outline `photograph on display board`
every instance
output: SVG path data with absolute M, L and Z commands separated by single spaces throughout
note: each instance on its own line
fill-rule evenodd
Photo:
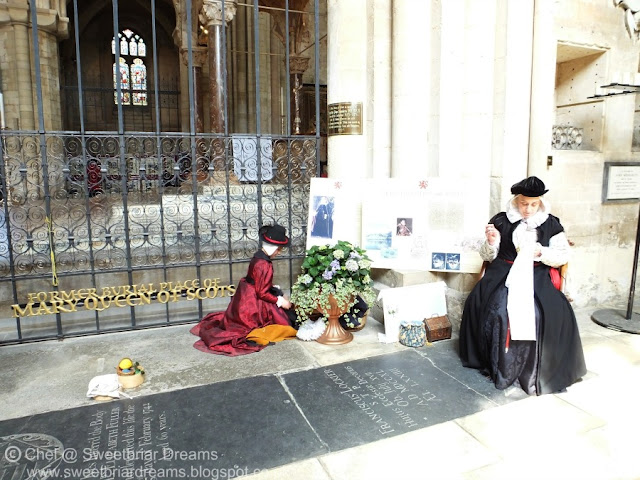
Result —
M 432 259 L 431 265 L 431 269 L 438 270 L 444 270 L 445 268 L 445 264 L 446 254 L 444 253 L 438 252 L 434 252 L 431 257 Z
M 384 222 L 370 224 L 370 229 L 365 237 L 364 248 L 367 250 L 375 251 L 377 255 L 380 255 L 385 258 L 395 258 L 398 251 L 392 248 L 392 240 L 393 232 L 389 225 Z
M 460 269 L 460 253 L 447 253 L 446 256 L 446 269 L 450 271 L 459 271 Z
M 312 237 L 333 238 L 333 219 L 335 203 L 334 197 L 322 196 L 314 196 L 312 202 L 313 208 L 311 216 L 311 225 L 310 234 Z
M 450 271 L 460 271 L 461 267 L 461 254 L 458 252 L 433 252 L 431 255 L 431 270 Z
M 372 180 L 367 195 L 362 204 L 362 239 L 375 268 L 429 269 L 428 256 L 427 223 L 423 221 L 425 200 L 427 192 L 414 186 L 415 182 L 385 179 L 385 181 Z
M 364 247 L 371 251 L 370 256 L 378 268 L 398 267 L 411 268 L 428 268 L 426 260 L 427 251 L 426 246 L 425 234 L 416 224 L 412 216 L 399 216 L 394 212 L 390 212 L 383 207 L 374 212 L 370 211 L 365 220 L 366 224 L 363 228 Z
M 396 236 L 411 236 L 412 232 L 412 228 L 413 220 L 412 218 L 398 218 L 398 221 L 396 231 Z
M 315 177 L 311 179 L 309 198 L 306 247 L 308 249 L 315 245 L 333 245 L 339 240 L 349 242 L 355 245 L 360 246 L 359 230 L 361 219 L 360 209 L 362 200 L 361 192 L 366 190 L 363 185 L 364 180 L 346 180 Z

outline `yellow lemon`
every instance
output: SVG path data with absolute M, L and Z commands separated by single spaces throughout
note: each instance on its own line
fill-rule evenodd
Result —
M 118 366 L 119 366 L 119 368 L 123 370 L 131 368 L 133 364 L 132 360 L 129 358 L 123 358 L 120 362 Z

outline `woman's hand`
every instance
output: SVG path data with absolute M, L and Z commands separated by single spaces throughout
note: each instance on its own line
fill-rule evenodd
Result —
M 281 307 L 282 308 L 287 310 L 291 308 L 292 305 L 290 301 L 287 299 L 283 297 L 282 296 L 283 300 Z
M 500 237 L 499 233 L 496 229 L 493 224 L 487 224 L 485 231 L 486 238 L 489 245 L 495 245 L 496 241 L 498 241 Z
M 538 258 L 541 257 L 542 253 L 542 246 L 540 243 L 536 243 L 534 249 L 534 258 Z

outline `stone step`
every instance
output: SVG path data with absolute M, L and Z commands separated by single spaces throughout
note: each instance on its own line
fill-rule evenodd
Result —
M 447 286 L 446 290 L 447 310 L 448 318 L 452 323 L 454 330 L 458 330 L 465 298 L 478 280 L 478 274 L 471 274 L 414 270 L 373 269 L 371 275 L 374 281 L 374 288 L 377 293 L 388 288 L 404 287 L 440 281 L 444 281 Z M 384 314 L 382 302 L 377 300 L 370 308 L 370 315 L 384 325 Z

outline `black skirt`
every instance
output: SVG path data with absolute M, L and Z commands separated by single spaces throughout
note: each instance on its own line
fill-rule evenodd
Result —
M 538 263 L 534 268 L 534 292 L 537 341 L 508 341 L 507 292 L 505 281 L 512 264 L 497 258 L 487 268 L 484 276 L 474 287 L 465 303 L 460 333 L 460 356 L 464 366 L 478 369 L 490 376 L 497 388 L 503 389 L 516 384 L 529 394 L 542 394 L 558 392 L 577 381 L 587 373 L 580 337 L 574 312 L 565 295 L 554 287 L 549 276 L 549 267 Z

